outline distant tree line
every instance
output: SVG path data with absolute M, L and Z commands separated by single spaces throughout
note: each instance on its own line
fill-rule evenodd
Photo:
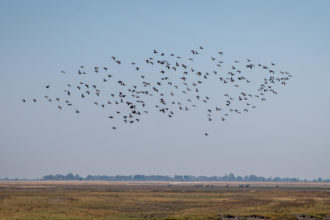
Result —
M 4 178 L 0 178 L 0 180 L 5 181 L 31 180 L 74 180 L 81 181 L 79 180 L 90 181 L 170 181 L 193 182 L 213 181 L 226 182 L 280 182 L 330 182 L 330 179 L 319 178 L 311 180 L 295 178 L 268 177 L 256 176 L 257 175 L 240 176 L 236 176 L 232 173 L 222 176 L 203 176 L 181 175 L 168 176 L 160 175 L 118 175 L 114 176 L 100 175 L 90 175 L 83 177 L 70 173 L 66 175 L 59 174 L 43 176 L 41 179 Z
M 160 175 L 118 175 L 114 176 L 100 175 L 89 175 L 85 177 L 80 177 L 82 176 L 71 174 L 63 175 L 59 174 L 53 175 L 48 175 L 44 176 L 41 180 L 74 180 L 97 181 L 177 181 L 188 182 L 217 181 L 221 181 L 226 182 L 224 181 L 247 182 L 330 182 L 330 179 L 324 179 L 320 178 L 312 180 L 302 180 L 298 178 L 292 178 L 270 177 L 265 177 L 253 175 L 243 176 L 245 177 L 239 176 L 235 176 L 232 172 L 228 175 L 220 176 L 203 176 L 181 175 L 168 176 Z

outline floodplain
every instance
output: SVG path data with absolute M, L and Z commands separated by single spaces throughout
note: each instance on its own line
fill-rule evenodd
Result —
M 133 182 L 87 181 L 0 181 L 0 220 L 21 219 L 25 220 L 44 219 L 97 219 L 101 220 L 110 219 L 248 219 L 330 219 L 330 183 L 309 183 L 248 182 L 244 183 L 240 182 L 153 182 L 137 181 Z

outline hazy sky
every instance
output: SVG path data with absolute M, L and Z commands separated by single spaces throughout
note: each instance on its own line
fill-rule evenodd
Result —
M 253 175 L 308 178 L 330 178 L 330 1 L 132 1 L 6 1 L 0 0 L 0 177 L 19 177 L 34 178 L 49 174 L 74 172 L 83 176 L 89 174 L 161 174 L 222 175 L 232 172 L 238 175 Z M 228 58 L 244 60 L 248 57 L 257 62 L 275 62 L 279 68 L 291 72 L 294 77 L 277 95 L 258 105 L 256 110 L 221 123 L 209 124 L 200 111 L 178 115 L 175 119 L 169 120 L 160 114 L 151 114 L 137 125 L 122 127 L 115 132 L 111 130 L 112 124 L 92 106 L 84 109 L 80 115 L 67 111 L 58 111 L 55 106 L 44 102 L 36 104 L 20 102 L 22 98 L 43 97 L 46 83 L 53 85 L 62 80 L 61 69 L 73 72 L 82 64 L 87 66 L 110 65 L 113 54 L 125 61 L 141 61 L 152 53 L 153 48 L 183 55 L 202 44 L 209 53 L 219 50 L 224 51 Z M 202 134 L 207 127 L 210 135 L 207 139 Z M 201 67 L 207 67 L 207 63 L 201 63 Z M 213 89 L 208 87 L 208 92 L 212 93 Z M 129 80 L 129 75 L 124 75 L 125 79 Z

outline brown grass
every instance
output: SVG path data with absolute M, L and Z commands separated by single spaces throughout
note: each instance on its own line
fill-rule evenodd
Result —
M 142 182 L 121 182 L 45 181 L 20 182 L 0 182 L 0 219 L 112 219 L 221 219 L 222 215 L 227 214 L 239 216 L 243 219 L 253 215 L 263 216 L 272 219 L 296 219 L 297 215 L 303 214 L 326 219 L 325 215 L 330 217 L 330 184 L 306 183 L 250 183 L 250 188 L 238 188 L 240 183 L 200 183 L 206 185 L 213 185 L 213 187 L 194 188 L 195 183 Z M 280 186 L 275 188 L 276 184 Z

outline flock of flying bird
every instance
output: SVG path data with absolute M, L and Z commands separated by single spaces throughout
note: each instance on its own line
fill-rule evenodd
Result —
M 58 110 L 62 110 L 66 107 L 72 109 L 78 115 L 80 111 L 70 98 L 74 96 L 89 101 L 94 105 L 102 109 L 110 108 L 112 112 L 107 118 L 113 121 L 129 124 L 138 123 L 144 115 L 150 114 L 150 111 L 155 110 L 172 119 L 177 111 L 189 111 L 202 105 L 205 107 L 207 121 L 226 121 L 231 114 L 240 114 L 248 112 L 257 107 L 253 103 L 257 101 L 266 101 L 266 93 L 277 94 L 274 84 L 285 85 L 292 76 L 289 72 L 275 70 L 275 63 L 264 64 L 254 63 L 249 59 L 242 61 L 235 60 L 225 68 L 224 53 L 219 51 L 213 56 L 206 56 L 211 64 L 207 66 L 213 70 L 202 71 L 194 67 L 194 63 L 205 50 L 201 45 L 196 49 L 190 50 L 191 57 L 187 59 L 172 53 L 167 54 L 154 49 L 151 57 L 146 58 L 141 66 L 134 62 L 127 63 L 138 79 L 131 83 L 118 78 L 118 74 L 112 70 L 126 64 L 113 55 L 110 60 L 116 68 L 109 66 L 93 67 L 89 72 L 85 66 L 80 66 L 76 73 L 78 80 L 72 83 L 67 83 L 62 94 L 51 98 L 47 93 L 44 97 L 47 102 L 55 102 Z M 204 89 L 206 81 L 227 89 L 223 95 L 222 104 L 208 95 L 203 94 L 202 90 L 214 90 L 210 86 Z M 253 89 L 253 93 L 245 91 L 248 85 L 253 85 L 252 80 L 248 75 L 255 70 L 263 71 L 263 80 Z M 104 86 L 99 86 L 90 81 L 85 81 L 88 75 L 98 79 Z M 55 86 L 46 84 L 45 89 L 50 90 Z M 37 103 L 40 99 L 32 98 L 31 103 Z M 151 68 L 152 75 L 144 72 Z M 60 74 L 68 75 L 63 69 Z M 227 92 L 236 90 L 234 95 Z M 103 89 L 108 88 L 112 90 L 108 92 Z M 115 124 L 112 129 L 118 129 Z M 25 103 L 28 99 L 21 99 Z M 203 135 L 208 136 L 207 132 Z

